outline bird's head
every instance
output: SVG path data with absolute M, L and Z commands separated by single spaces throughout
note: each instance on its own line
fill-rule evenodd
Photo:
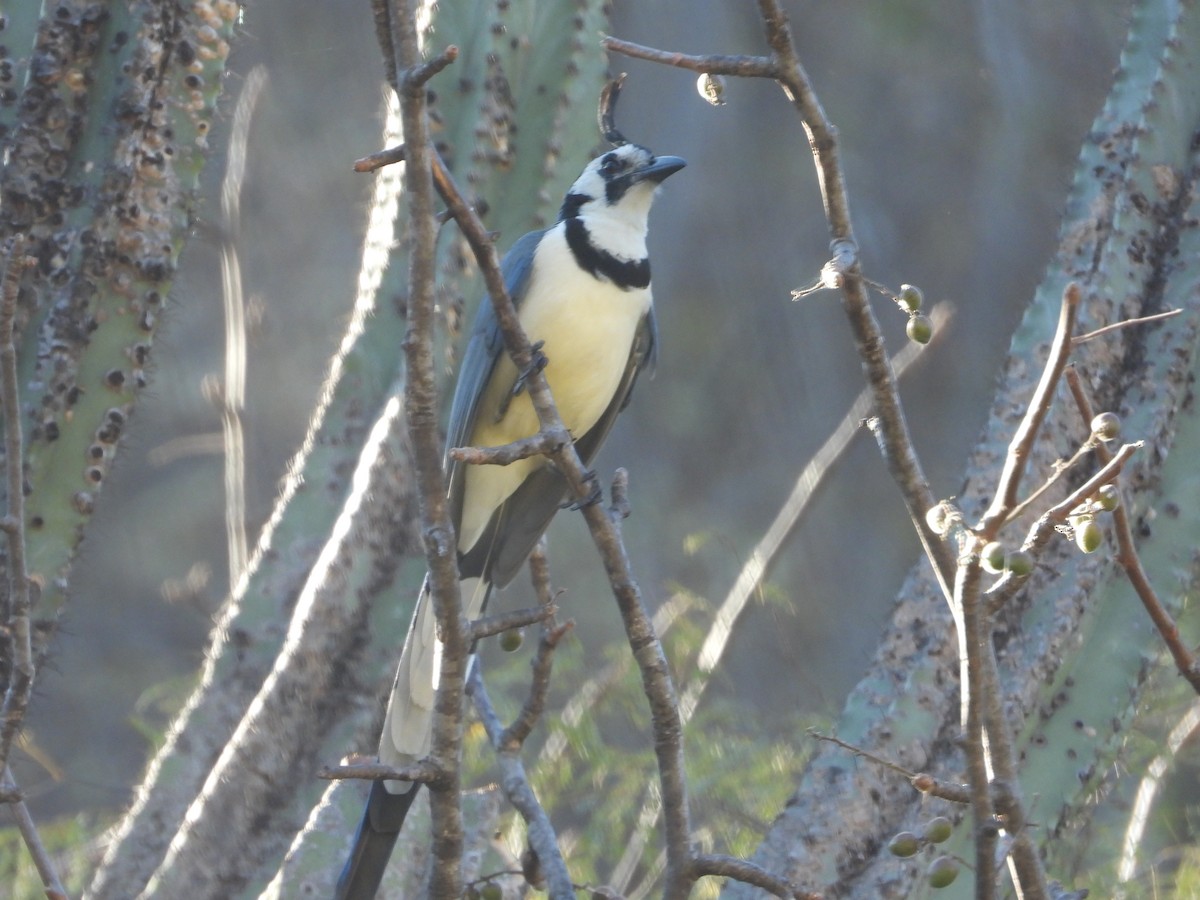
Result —
M 644 229 L 655 191 L 663 180 L 686 165 L 682 158 L 671 156 L 656 156 L 644 146 L 627 143 L 606 152 L 589 163 L 566 195 L 559 217 L 560 221 L 573 218 L 601 218 L 622 220 L 629 226 Z

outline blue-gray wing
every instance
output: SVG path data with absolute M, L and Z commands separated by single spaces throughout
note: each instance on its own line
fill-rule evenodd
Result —
M 504 342 L 490 297 L 485 295 L 480 303 L 460 366 L 447 429 L 447 448 L 466 446 L 474 429 L 480 400 L 497 362 L 504 351 Z M 518 239 L 501 261 L 501 270 L 508 293 L 518 309 L 527 290 L 535 250 L 545 231 L 533 231 Z M 448 473 L 451 511 L 456 529 L 460 525 L 464 483 L 464 464 L 454 462 L 447 457 L 444 463 Z

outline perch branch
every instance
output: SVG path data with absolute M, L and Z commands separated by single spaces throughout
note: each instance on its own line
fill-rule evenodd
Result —
M 1200 671 L 1195 656 L 1182 640 L 1176 622 L 1159 598 L 1141 562 L 1132 533 L 1125 494 L 1115 478 L 1111 483 L 1120 491 L 1120 498 L 1112 517 L 1118 548 L 1116 559 L 1125 571 L 1130 582 L 1170 652 L 1178 670 L 1196 692 L 1200 694 Z M 1094 417 L 1094 409 L 1078 374 L 1074 369 L 1068 368 L 1065 375 L 1068 386 L 1085 425 L 1090 425 Z M 1111 462 L 1112 452 L 1102 443 L 1097 443 L 1096 450 L 1098 459 L 1103 463 Z
M 394 0 L 374 6 L 379 36 L 400 101 L 408 164 L 405 168 L 405 183 L 409 200 L 410 250 L 408 328 L 404 344 L 407 375 L 404 400 L 413 460 L 419 490 L 422 527 L 433 607 L 443 650 L 434 714 L 431 756 L 438 762 L 444 776 L 430 787 L 432 847 L 429 893 L 434 898 L 457 898 L 463 895 L 461 863 L 465 838 L 460 800 L 460 767 L 465 679 L 470 649 L 469 626 L 463 614 L 458 583 L 456 541 L 445 494 L 438 423 L 439 408 L 432 340 L 435 325 L 436 229 L 432 177 L 434 151 L 430 142 L 425 82 L 454 59 L 457 51 L 452 47 L 430 62 L 421 61 L 413 0 Z
M 8 767 L 3 766 L 3 776 L 0 780 L 0 790 L 15 797 L 7 801 L 13 820 L 30 854 L 42 883 L 47 900 L 67 900 L 68 895 L 58 875 L 53 861 L 42 842 L 34 821 L 24 801 Z
M 478 660 L 468 678 L 468 691 L 499 760 L 502 774 L 501 783 L 506 797 L 526 823 L 528 844 L 537 855 L 540 870 L 545 879 L 549 895 L 553 898 L 571 898 L 575 896 L 570 876 L 558 846 L 557 837 L 548 816 L 538 800 L 529 782 L 520 755 L 526 732 L 515 738 L 513 728 L 503 728 L 487 694 Z M 535 676 L 535 683 L 530 697 L 541 692 Z

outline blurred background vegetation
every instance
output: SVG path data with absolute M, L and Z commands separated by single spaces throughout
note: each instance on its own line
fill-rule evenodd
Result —
M 652 606 L 682 594 L 702 605 L 719 603 L 804 464 L 840 419 L 861 387 L 860 369 L 833 293 L 792 303 L 789 292 L 812 283 L 827 254 L 826 228 L 804 133 L 771 82 L 732 82 L 720 109 L 702 102 L 688 73 L 617 59 L 611 68 L 629 73 L 620 126 L 631 139 L 690 161 L 659 199 L 650 231 L 662 341 L 657 377 L 644 381 L 599 461 L 602 477 L 618 464 L 631 470 L 634 512 L 624 529 L 637 574 Z M 930 301 L 952 301 L 955 318 L 901 388 L 934 492 L 952 495 L 984 418 L 999 361 L 1049 254 L 1079 145 L 1108 88 L 1129 13 L 1125 0 L 974 0 L 819 0 L 788 4 L 803 61 L 840 135 L 855 224 L 867 273 L 890 285 L 919 283 Z M 153 352 L 159 362 L 74 573 L 74 595 L 48 666 L 41 673 L 16 771 L 39 821 L 111 818 L 127 803 L 142 766 L 193 683 L 213 614 L 228 591 L 219 414 L 204 385 L 222 371 L 221 282 L 217 243 L 203 220 L 216 221 L 220 155 L 206 173 L 210 189 Z M 270 79 L 251 128 L 239 250 L 251 321 L 246 421 L 248 529 L 252 538 L 269 513 L 283 467 L 295 449 L 352 304 L 371 176 L 354 175 L 350 162 L 378 147 L 382 70 L 366 3 L 260 0 L 250 6 L 232 56 L 224 119 L 214 127 L 213 145 L 221 148 L 244 73 L 263 65 Z M 699 770 L 705 753 L 739 754 L 739 740 L 777 749 L 787 767 L 803 742 L 802 723 L 833 718 L 870 656 L 900 581 L 919 549 L 876 450 L 865 433 L 858 438 L 769 572 L 758 603 L 745 614 L 705 704 L 733 736 L 691 749 Z M 551 564 L 577 638 L 560 652 L 558 679 L 576 679 L 609 659 L 619 625 L 583 523 L 564 515 L 551 530 Z M 762 53 L 761 26 L 751 3 L 641 4 L 616 0 L 610 32 L 641 43 L 688 52 Z M 881 310 L 892 347 L 902 346 L 904 319 Z M 764 825 L 789 794 L 790 779 L 762 803 Z M 1191 833 L 1188 807 L 1172 811 L 1174 833 Z M 515 586 L 505 603 L 526 604 Z

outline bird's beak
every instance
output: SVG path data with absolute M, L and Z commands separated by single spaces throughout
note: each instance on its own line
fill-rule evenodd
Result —
M 631 183 L 646 181 L 660 183 L 672 174 L 680 170 L 686 166 L 686 161 L 680 157 L 672 156 L 658 156 L 648 165 L 627 175 Z

